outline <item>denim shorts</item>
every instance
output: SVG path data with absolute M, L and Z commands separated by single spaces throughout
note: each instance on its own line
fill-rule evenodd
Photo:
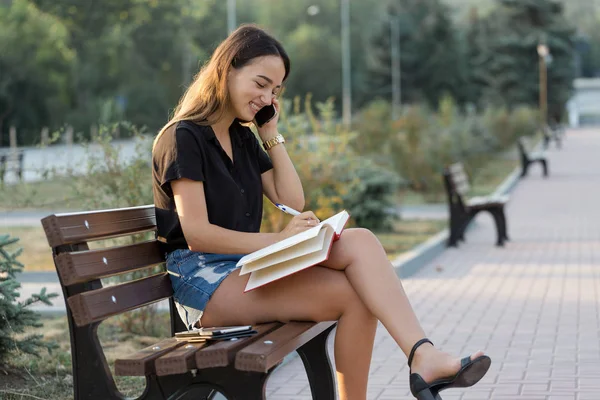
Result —
M 168 254 L 166 264 L 170 277 L 174 293 L 173 297 L 180 317 L 189 329 L 199 323 L 208 302 L 222 281 L 232 272 L 237 269 L 236 264 L 244 255 L 203 253 L 192 251 L 188 249 L 178 249 Z

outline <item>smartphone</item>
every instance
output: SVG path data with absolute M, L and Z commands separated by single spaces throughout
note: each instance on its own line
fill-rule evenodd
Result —
M 260 109 L 255 115 L 255 120 L 258 127 L 261 127 L 273 119 L 277 114 L 277 112 L 274 105 L 272 104 L 271 104 Z
M 195 329 L 188 331 L 176 332 L 175 337 L 203 337 L 224 335 L 250 331 L 252 328 L 252 326 L 232 326 L 228 327 L 215 327 Z

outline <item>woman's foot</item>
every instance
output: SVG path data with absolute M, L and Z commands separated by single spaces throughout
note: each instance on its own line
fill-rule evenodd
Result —
M 461 367 L 461 360 L 437 349 L 432 345 L 428 343 L 424 343 L 416 349 L 411 367 L 411 372 L 419 374 L 425 382 L 430 383 L 438 379 L 451 377 L 457 373 Z M 485 354 L 481 351 L 478 351 L 470 356 L 471 361 L 479 357 Z

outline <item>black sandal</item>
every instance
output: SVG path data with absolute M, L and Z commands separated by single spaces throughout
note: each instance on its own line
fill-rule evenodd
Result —
M 448 377 L 439 379 L 427 384 L 419 374 L 411 372 L 409 376 L 410 388 L 412 394 L 419 400 L 442 400 L 439 394 L 440 391 L 451 388 L 455 388 L 470 387 L 479 381 L 486 373 L 491 365 L 491 360 L 489 356 L 484 355 L 472 360 L 468 357 L 461 359 L 461 368 L 455 375 Z M 408 359 L 408 364 L 410 369 L 412 363 L 415 351 L 421 345 L 425 343 L 433 344 L 429 339 L 425 338 L 420 340 L 413 346 Z

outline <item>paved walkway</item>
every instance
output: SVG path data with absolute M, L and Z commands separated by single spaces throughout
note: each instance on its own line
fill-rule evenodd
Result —
M 479 384 L 470 389 L 443 391 L 443 400 L 456 399 L 599 400 L 600 393 L 600 130 L 569 131 L 562 150 L 549 150 L 550 177 L 544 180 L 536 167 L 514 190 L 507 212 L 511 240 L 504 249 L 494 247 L 494 229 L 489 215 L 481 215 L 473 229 L 466 234 L 468 242 L 457 249 L 448 250 L 403 284 L 422 323 L 436 345 L 445 350 L 462 355 L 484 348 L 493 360 L 491 370 Z M 407 360 L 381 325 L 377 335 L 372 364 L 368 398 L 380 400 L 409 399 Z M 308 384 L 300 359 L 296 358 L 279 368 L 269 381 L 267 391 L 269 400 L 311 399 Z

